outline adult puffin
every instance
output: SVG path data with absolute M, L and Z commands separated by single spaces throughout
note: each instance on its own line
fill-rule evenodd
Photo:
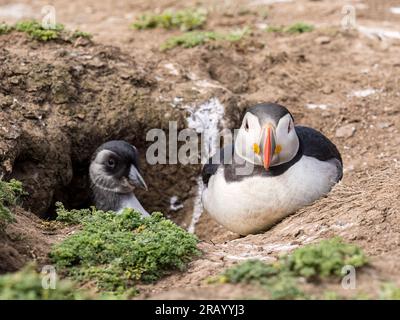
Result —
M 341 155 L 335 145 L 321 133 L 311 128 L 300 126 L 294 126 L 294 118 L 285 106 L 273 103 L 261 103 L 249 108 L 245 113 L 231 152 L 222 149 L 219 154 L 214 155 L 203 168 L 202 176 L 205 187 L 202 196 L 202 202 L 205 209 L 216 221 L 231 231 L 244 235 L 260 232 L 267 229 L 280 220 L 300 208 L 313 202 L 329 192 L 333 186 L 342 178 L 343 171 Z

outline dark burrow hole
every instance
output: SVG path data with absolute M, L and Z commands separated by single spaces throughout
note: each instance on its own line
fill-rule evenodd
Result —
M 71 182 L 67 186 L 63 186 L 55 188 L 53 198 L 50 206 L 46 214 L 46 218 L 51 219 L 55 219 L 57 215 L 56 214 L 56 202 L 62 202 L 65 208 L 69 210 L 74 209 L 79 209 L 88 208 L 93 205 L 93 203 L 90 185 L 89 170 L 90 161 L 88 160 L 81 163 L 72 163 L 73 172 L 73 176 Z
M 98 139 L 95 147 L 87 147 L 86 152 L 78 155 L 72 154 L 72 180 L 64 187 L 56 178 L 52 168 L 42 162 L 27 156 L 20 156 L 14 161 L 12 173 L 6 179 L 14 178 L 21 181 L 28 195 L 22 198 L 22 207 L 47 220 L 54 220 L 56 216 L 56 202 L 62 202 L 67 210 L 88 208 L 93 205 L 92 193 L 90 185 L 89 170 L 91 156 L 102 140 Z M 149 188 L 148 192 L 138 189 L 135 193 L 141 203 L 149 212 L 160 211 L 177 222 L 185 218 L 184 210 L 178 211 L 171 209 L 171 199 L 183 203 L 191 197 L 196 185 L 195 179 L 198 174 L 199 166 L 187 165 L 150 165 L 146 163 L 145 155 L 147 147 L 143 145 L 139 145 L 141 171 Z

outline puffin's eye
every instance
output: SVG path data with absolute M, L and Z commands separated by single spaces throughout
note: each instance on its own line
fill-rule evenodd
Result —
M 288 134 L 290 132 L 291 128 L 291 121 L 289 121 L 288 128 Z
M 116 164 L 114 159 L 113 158 L 109 158 L 107 162 L 108 167 L 113 168 L 115 167 L 115 163 Z

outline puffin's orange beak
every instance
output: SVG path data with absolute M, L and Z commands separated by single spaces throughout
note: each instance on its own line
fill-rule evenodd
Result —
M 268 170 L 271 164 L 272 158 L 274 154 L 275 148 L 275 142 L 272 125 L 268 125 L 263 128 L 262 134 L 262 138 L 261 142 L 262 150 L 263 164 L 265 169 Z

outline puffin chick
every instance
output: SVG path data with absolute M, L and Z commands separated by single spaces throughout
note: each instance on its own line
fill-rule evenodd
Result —
M 205 209 L 216 221 L 231 231 L 244 235 L 255 233 L 265 230 L 300 208 L 313 202 L 328 193 L 331 189 L 342 177 L 343 171 L 341 155 L 334 144 L 320 132 L 311 128 L 294 125 L 294 119 L 290 112 L 283 106 L 275 103 L 262 103 L 249 108 L 243 118 L 242 123 L 234 142 L 234 146 L 230 146 L 230 152 L 222 149 L 219 154 L 214 155 L 203 168 L 202 176 L 205 187 L 202 196 L 202 202 Z
M 92 156 L 89 172 L 94 201 L 94 203 L 97 209 L 105 211 L 111 210 L 120 213 L 126 208 L 131 208 L 141 213 L 142 216 L 149 216 L 149 213 L 145 210 L 136 197 L 134 193 L 135 188 L 138 187 L 147 190 L 146 184 L 139 171 L 138 154 L 136 147 L 122 140 L 113 140 L 105 143 L 98 148 Z

